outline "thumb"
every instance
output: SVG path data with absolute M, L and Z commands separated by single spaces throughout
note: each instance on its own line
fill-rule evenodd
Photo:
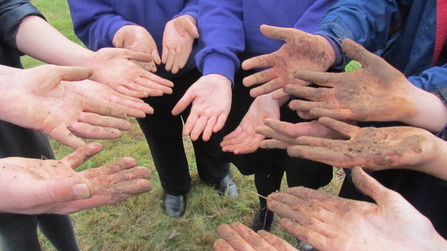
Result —
M 355 186 L 368 196 L 375 200 L 378 205 L 384 204 L 388 201 L 390 197 L 390 193 L 394 192 L 385 187 L 376 180 L 366 173 L 364 171 L 361 167 L 357 166 L 352 169 L 352 176 Z
M 186 25 L 185 29 L 189 34 L 192 37 L 196 39 L 199 38 L 199 33 L 197 27 L 192 23 L 188 23 L 188 25 Z
M 69 66 L 71 67 L 65 66 L 54 66 L 57 68 L 53 70 L 52 69 L 51 74 L 55 74 L 59 76 L 60 80 L 69 81 L 81 81 L 87 79 L 91 76 L 93 72 L 91 68 L 87 67 Z
M 386 62 L 383 59 L 367 50 L 362 46 L 358 44 L 352 40 L 348 39 L 344 39 L 342 42 L 341 47 L 342 49 L 348 56 L 350 58 L 361 63 L 364 67 L 382 62 Z
M 48 179 L 37 182 L 33 189 L 41 196 L 36 196 L 39 204 L 59 203 L 72 201 L 80 199 L 86 199 L 91 198 L 94 194 L 95 190 L 92 182 L 88 179 L 83 177 L 75 176 L 70 177 L 55 179 Z

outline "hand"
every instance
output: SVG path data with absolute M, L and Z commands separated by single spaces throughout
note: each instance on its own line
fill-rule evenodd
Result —
M 89 77 L 92 69 L 80 67 L 65 67 L 46 65 L 25 70 L 21 70 L 14 74 L 2 76 L 1 95 L 1 107 L 0 119 L 27 128 L 41 131 L 56 140 L 73 148 L 78 148 L 85 145 L 84 141 L 76 137 L 99 139 L 117 138 L 121 136 L 120 130 L 129 130 L 131 125 L 125 120 L 126 116 L 125 112 L 116 106 L 81 97 L 60 84 L 60 80 L 71 81 L 83 80 Z
M 447 242 L 437 233 L 429 220 L 419 212 L 399 194 L 386 188 L 369 176 L 357 166 L 353 171 L 353 178 L 356 185 L 361 191 L 375 200 L 376 204 L 345 199 L 334 196 L 321 191 L 300 187 L 290 188 L 281 193 L 272 193 L 268 199 L 268 208 L 281 217 L 281 224 L 289 233 L 322 251 L 341 251 L 412 250 L 444 250 L 447 246 Z
M 257 134 L 254 129 L 258 126 L 263 125 L 266 118 L 272 118 L 279 119 L 280 115 L 280 105 L 277 100 L 273 100 L 270 95 L 267 94 L 256 98 L 251 105 L 248 111 L 237 128 L 232 132 L 223 138 L 221 145 L 223 151 L 228 152 L 233 152 L 236 154 L 244 154 L 256 151 L 259 147 L 260 142 L 264 139 L 263 135 Z
M 112 43 L 114 47 L 127 49 L 132 51 L 139 52 L 151 55 L 154 61 L 147 62 L 133 61 L 144 69 L 148 71 L 154 72 L 157 70 L 155 64 L 160 64 L 161 62 L 157 46 L 153 38 L 150 34 L 144 27 L 137 25 L 124 25 L 114 35 Z
M 199 136 L 203 133 L 202 137 L 205 142 L 210 139 L 212 133 L 221 130 L 225 123 L 231 108 L 231 101 L 232 97 L 231 82 L 227 78 L 217 74 L 208 74 L 210 75 L 203 76 L 192 85 L 172 110 L 172 114 L 175 116 L 179 114 L 186 109 L 188 105 L 192 103 L 192 108 L 183 129 L 183 136 L 190 135 L 192 140 L 197 140 Z
M 128 116 L 140 118 L 144 118 L 146 114 L 152 114 L 154 111 L 152 107 L 140 99 L 135 98 L 124 95 L 117 92 L 105 85 L 94 81 L 88 80 L 82 80 L 84 81 L 68 82 L 61 83 L 70 90 L 74 92 L 87 99 L 92 99 L 101 102 L 106 103 L 110 103 L 118 107 L 122 110 L 126 112 Z
M 266 231 L 261 230 L 256 233 L 252 230 L 244 225 L 240 223 L 234 223 L 230 225 L 225 224 L 219 225 L 218 232 L 221 238 L 215 241 L 213 246 L 215 251 L 236 251 L 234 250 L 243 251 L 299 251 L 282 239 Z
M 84 65 L 93 68 L 93 74 L 90 79 L 107 85 L 114 90 L 125 95 L 137 98 L 152 96 L 159 96 L 172 93 L 172 89 L 173 83 L 170 81 L 157 76 L 143 69 L 129 60 L 149 62 L 153 59 L 150 55 L 131 51 L 126 49 L 110 48 L 103 48 L 93 54 L 94 56 L 89 59 Z
M 322 125 L 316 120 L 309 122 L 302 122 L 294 124 L 273 119 L 267 118 L 264 122 L 265 126 L 256 127 L 255 132 L 262 135 L 266 138 L 271 138 L 264 140 L 260 143 L 260 147 L 264 149 L 272 149 L 277 148 L 282 149 L 286 149 L 290 146 L 296 145 L 296 138 L 300 136 L 310 136 L 322 138 L 333 139 L 337 139 L 342 137 L 339 133 Z
M 349 138 L 346 140 L 337 140 L 323 139 L 311 137 L 299 137 L 296 141 L 297 146 L 292 146 L 288 148 L 288 154 L 293 157 L 305 158 L 335 166 L 345 168 L 351 168 L 355 166 L 360 166 L 374 171 L 379 170 L 397 168 L 404 168 L 427 172 L 427 173 L 440 177 L 430 169 L 438 169 L 446 164 L 447 160 L 444 156 L 446 143 L 425 130 L 414 127 L 393 127 L 375 128 L 373 127 L 361 128 L 328 118 L 320 118 L 319 123 Z
M 412 98 L 413 93 L 417 93 L 418 89 L 409 82 L 404 75 L 394 68 L 381 58 L 369 52 L 361 46 L 350 40 L 347 39 L 342 42 L 342 49 L 348 56 L 362 64 L 364 68 L 357 71 L 342 73 L 325 73 L 304 71 L 295 73 L 295 77 L 301 80 L 313 83 L 327 88 L 318 88 L 298 86 L 285 86 L 285 92 L 310 101 L 299 100 L 295 100 L 290 104 L 290 108 L 297 111 L 308 113 L 312 116 L 319 117 L 330 117 L 340 120 L 373 121 L 402 121 L 403 118 L 416 116 L 417 112 L 417 106 Z
M 268 69 L 254 74 L 245 78 L 242 83 L 246 86 L 251 86 L 257 84 L 263 84 L 255 88 L 250 91 L 251 96 L 255 97 L 264 94 L 280 89 L 287 84 L 294 84 L 303 85 L 304 83 L 294 78 L 294 71 L 301 70 L 326 71 L 335 61 L 335 52 L 330 43 L 323 37 L 311 34 L 292 28 L 284 28 L 262 25 L 261 32 L 268 37 L 285 41 L 285 43 L 279 50 L 269 54 L 255 57 L 247 60 L 242 63 L 242 68 L 246 70 L 256 68 L 272 67 Z M 283 92 L 274 94 L 274 98 L 283 97 Z
M 173 19 L 166 24 L 163 36 L 163 42 L 162 61 L 166 66 L 166 71 L 172 71 L 173 74 L 175 74 L 184 67 L 191 53 L 193 44 L 195 39 L 199 38 L 199 35 L 195 20 L 192 16 L 188 15 L 182 15 Z
M 50 160 L 30 159 L 14 157 L 0 159 L 1 168 L 0 173 L 0 211 L 4 212 L 24 214 L 44 214 L 48 213 L 59 214 L 68 214 L 103 205 L 114 204 L 135 195 L 150 191 L 152 187 L 151 183 L 145 179 L 151 176 L 150 170 L 144 167 L 137 167 L 134 158 L 124 158 L 97 168 L 93 168 L 80 172 L 75 172 L 73 169 L 78 167 L 88 158 L 101 151 L 102 146 L 97 143 L 90 143 L 60 160 Z

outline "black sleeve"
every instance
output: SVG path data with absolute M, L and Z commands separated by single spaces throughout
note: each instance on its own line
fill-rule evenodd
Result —
M 35 15 L 44 18 L 44 16 L 27 0 L 0 0 L 0 43 L 4 46 L 12 50 L 16 53 L 21 55 L 22 53 L 17 49 L 16 42 L 16 35 L 21 22 L 24 18 L 31 15 Z

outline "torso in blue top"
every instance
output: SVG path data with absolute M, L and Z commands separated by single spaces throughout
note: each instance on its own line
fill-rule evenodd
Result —
M 76 34 L 87 47 L 93 50 L 97 50 L 104 47 L 113 47 L 112 41 L 114 35 L 118 29 L 127 24 L 137 24 L 146 28 L 152 36 L 157 45 L 161 57 L 162 37 L 166 23 L 178 15 L 187 14 L 197 18 L 198 4 L 198 0 L 191 0 L 187 1 L 179 0 L 171 0 L 167 1 L 161 0 L 68 0 L 73 21 L 74 29 Z M 194 56 L 197 51 L 196 45 L 186 67 L 178 74 L 191 70 L 195 65 L 194 60 Z M 165 77 L 173 76 L 162 68 L 165 68 L 160 66 L 156 74 Z

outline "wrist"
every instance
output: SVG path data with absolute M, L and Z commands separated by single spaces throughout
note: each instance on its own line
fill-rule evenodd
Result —
M 432 132 L 437 133 L 443 130 L 447 123 L 447 110 L 446 101 L 447 95 L 445 96 L 439 93 L 430 93 L 428 92 L 413 86 L 414 91 L 412 92 L 411 97 L 417 107 L 417 111 L 415 116 L 409 116 L 401 121 L 409 125 L 416 126 L 428 130 Z
M 333 66 L 336 62 L 338 57 L 337 56 L 337 50 L 339 53 L 341 58 L 342 51 L 341 53 L 341 48 L 338 44 L 331 40 L 331 38 L 320 35 L 316 35 L 316 36 L 321 42 L 325 52 L 327 60 L 326 59 L 325 65 L 328 69 Z M 338 51 L 337 49 L 338 46 Z

